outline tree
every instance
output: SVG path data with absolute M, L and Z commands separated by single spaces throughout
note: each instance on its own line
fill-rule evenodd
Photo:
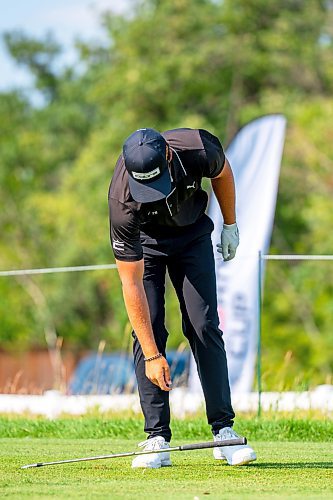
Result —
M 18 93 L 1 94 L 0 101 L 1 194 L 6 208 L 0 215 L 4 230 L 0 259 L 3 268 L 72 265 L 109 262 L 113 259 L 108 240 L 107 189 L 123 140 L 135 129 L 146 125 L 161 130 L 181 126 L 208 128 L 219 136 L 225 145 L 241 124 L 264 113 L 283 112 L 288 118 L 288 129 L 271 251 L 277 253 L 322 253 L 332 251 L 332 237 L 327 229 L 332 211 L 332 188 L 331 169 L 333 158 L 331 127 L 333 75 L 330 62 L 332 58 L 331 4 L 320 0 L 267 2 L 263 0 L 164 0 L 134 1 L 131 16 L 106 15 L 103 22 L 109 37 L 109 46 L 91 46 L 83 41 L 77 43 L 80 73 L 70 68 L 54 69 L 62 48 L 51 36 L 37 41 L 17 32 L 6 36 L 11 54 L 20 64 L 25 64 L 35 77 L 35 85 L 44 95 L 44 105 L 37 109 Z M 29 291 L 36 285 L 46 298 L 44 319 L 51 315 L 56 333 L 64 338 L 64 344 L 75 348 L 96 346 L 100 339 L 106 339 L 113 348 L 122 348 L 127 342 L 129 328 L 116 272 L 34 279 Z M 328 335 L 332 280 L 329 272 L 317 269 L 322 291 L 319 300 L 312 293 L 314 270 L 295 266 L 287 270 L 268 274 L 264 323 L 268 332 L 275 331 L 277 335 L 267 338 L 267 363 L 276 367 L 290 328 L 301 355 L 294 367 L 308 366 L 318 355 L 317 345 L 325 354 L 325 373 L 332 368 L 330 339 L 315 341 L 311 333 L 317 329 Z M 41 319 L 30 306 L 31 296 L 11 290 L 1 281 L 0 290 L 6 300 L 2 311 L 6 328 L 1 335 L 4 346 L 44 344 Z M 181 338 L 177 303 L 172 293 L 168 299 L 170 342 L 176 346 Z M 290 283 L 300 288 L 303 279 L 309 293 L 307 301 L 319 303 L 316 311 L 304 315 L 307 302 L 302 303 Z M 291 303 L 300 312 L 290 327 Z M 13 315 L 19 296 L 22 311 Z M 317 369 L 316 380 L 322 380 L 323 372 Z

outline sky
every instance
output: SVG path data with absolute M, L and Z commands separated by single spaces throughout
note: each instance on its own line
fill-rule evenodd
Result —
M 17 66 L 11 59 L 6 50 L 2 36 L 5 31 L 22 30 L 31 36 L 40 37 L 50 31 L 54 32 L 55 37 L 65 48 L 64 61 L 68 62 L 72 60 L 75 55 L 71 49 L 71 43 L 75 37 L 91 40 L 103 40 L 103 31 L 100 26 L 99 15 L 106 10 L 112 10 L 118 13 L 126 11 L 128 0 L 12 0 L 8 2 L 0 0 L 1 11 L 0 20 L 0 91 L 10 88 L 23 86 L 28 87 L 31 80 L 27 72 Z

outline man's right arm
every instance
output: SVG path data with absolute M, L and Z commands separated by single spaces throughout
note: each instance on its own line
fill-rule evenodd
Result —
M 141 346 L 145 358 L 149 358 L 158 354 L 158 349 L 155 341 L 150 318 L 148 303 L 143 284 L 144 261 L 142 260 L 129 262 L 121 260 L 116 260 L 117 265 L 122 285 L 124 299 L 127 312 L 129 319 Z M 164 356 L 159 358 L 146 362 L 146 375 L 154 384 L 159 386 L 162 390 L 171 391 L 171 383 L 170 372 L 168 364 Z

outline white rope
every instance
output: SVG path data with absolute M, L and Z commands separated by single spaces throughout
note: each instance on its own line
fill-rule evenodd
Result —
M 52 268 L 30 269 L 12 270 L 4 271 L 0 271 L 0 276 L 14 276 L 27 275 L 46 274 L 68 272 L 88 271 L 116 269 L 118 265 L 114 264 L 108 264 L 104 265 L 93 265 L 83 266 L 61 267 Z M 333 255 L 261 255 L 261 260 L 278 260 L 282 261 L 285 260 L 296 261 L 294 260 L 303 261 L 329 261 L 333 260 Z
M 80 266 L 64 267 L 50 268 L 34 269 L 12 270 L 4 271 L 0 271 L 0 276 L 12 276 L 40 274 L 58 273 L 65 272 L 89 271 L 96 270 L 101 270 L 114 269 L 118 268 L 116 264 L 110 264 L 106 265 L 96 265 Z
M 328 261 L 333 260 L 333 255 L 261 255 L 262 260 L 301 260 L 306 261 L 304 260 L 317 261 L 324 261 L 322 260 Z

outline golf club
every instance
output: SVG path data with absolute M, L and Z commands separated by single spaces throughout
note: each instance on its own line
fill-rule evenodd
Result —
M 214 442 L 205 442 L 201 443 L 187 444 L 175 447 L 171 447 L 166 449 L 153 450 L 149 451 L 138 451 L 123 453 L 90 457 L 80 458 L 49 462 L 43 462 L 32 464 L 22 466 L 21 469 L 25 469 L 45 466 L 79 462 L 106 459 L 125 457 L 148 454 L 168 452 L 179 451 L 188 451 L 200 449 L 204 449 L 218 447 L 241 445 L 247 444 L 247 439 L 244 437 Z

